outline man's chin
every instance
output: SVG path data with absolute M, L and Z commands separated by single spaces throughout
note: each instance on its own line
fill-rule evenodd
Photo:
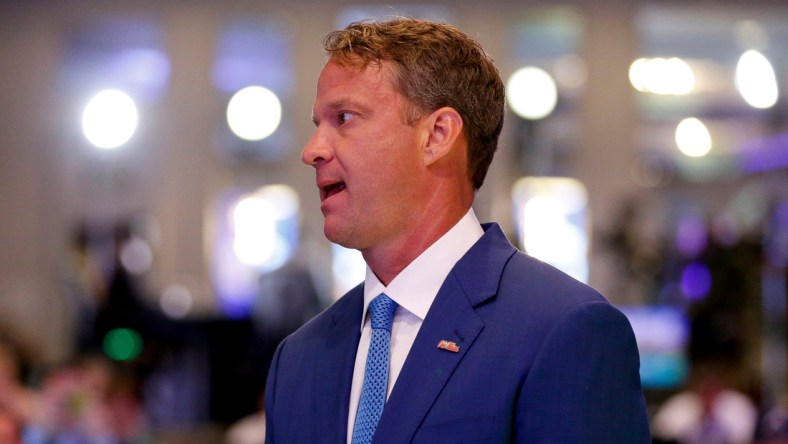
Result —
M 346 231 L 326 221 L 324 225 L 324 234 L 327 239 L 332 243 L 337 244 L 346 248 L 353 248 L 348 246 L 350 244 L 349 240 L 349 236 Z
M 333 243 L 349 249 L 360 249 L 359 241 L 360 239 L 353 235 L 353 230 L 349 227 L 345 225 L 330 224 L 327 220 L 324 226 L 324 235 L 329 241 Z

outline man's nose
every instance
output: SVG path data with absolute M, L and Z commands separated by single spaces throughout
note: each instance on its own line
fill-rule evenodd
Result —
M 331 150 L 325 136 L 319 127 L 318 127 L 307 144 L 303 148 L 301 156 L 302 163 L 308 166 L 317 166 L 317 164 L 330 159 L 331 154 Z

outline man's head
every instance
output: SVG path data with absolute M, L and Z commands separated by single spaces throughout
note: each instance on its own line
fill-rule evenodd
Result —
M 410 102 L 403 118 L 410 123 L 441 107 L 452 107 L 461 115 L 468 148 L 468 176 L 476 190 L 481 187 L 494 154 L 503 123 L 504 107 L 504 87 L 496 67 L 477 42 L 453 26 L 415 19 L 398 18 L 383 22 L 359 22 L 348 25 L 345 29 L 332 32 L 324 39 L 324 49 L 333 61 L 345 65 L 363 67 L 385 61 L 390 62 L 394 77 L 394 88 Z

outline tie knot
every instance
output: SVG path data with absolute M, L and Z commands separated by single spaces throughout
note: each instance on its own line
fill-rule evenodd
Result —
M 397 304 L 385 294 L 380 294 L 371 301 L 369 308 L 371 319 L 371 325 L 373 329 L 384 329 L 390 331 L 394 312 L 397 306 Z

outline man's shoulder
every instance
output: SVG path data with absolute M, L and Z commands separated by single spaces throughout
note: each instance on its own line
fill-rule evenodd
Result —
M 606 300 L 597 290 L 592 287 L 550 264 L 544 262 L 518 250 L 508 262 L 501 280 L 521 281 L 521 286 L 536 291 L 555 293 L 560 292 L 575 295 L 583 299 Z
M 466 255 L 464 263 L 460 265 L 462 271 L 477 270 L 477 273 L 463 273 L 473 280 L 481 268 L 486 268 L 489 275 L 488 279 L 497 279 L 496 285 L 498 293 L 511 291 L 516 293 L 527 294 L 532 297 L 553 299 L 558 303 L 565 303 L 569 300 L 586 301 L 606 301 L 605 297 L 593 288 L 551 265 L 533 257 L 517 249 L 506 236 L 497 224 L 484 224 L 485 236 Z
M 564 305 L 572 305 L 587 302 L 609 302 L 606 298 L 594 288 L 582 282 L 553 266 L 519 251 L 509 261 L 501 279 L 501 291 L 513 291 L 549 301 L 555 304 Z
M 487 316 L 501 317 L 507 319 L 512 323 L 533 326 L 535 321 L 546 330 L 565 315 L 588 303 L 600 303 L 604 305 L 610 305 L 607 299 L 595 289 L 550 265 L 521 252 L 517 252 L 510 257 L 503 269 L 493 303 L 497 307 L 494 311 L 480 307 L 480 312 L 485 312 Z M 527 323 L 522 321 L 528 319 Z

